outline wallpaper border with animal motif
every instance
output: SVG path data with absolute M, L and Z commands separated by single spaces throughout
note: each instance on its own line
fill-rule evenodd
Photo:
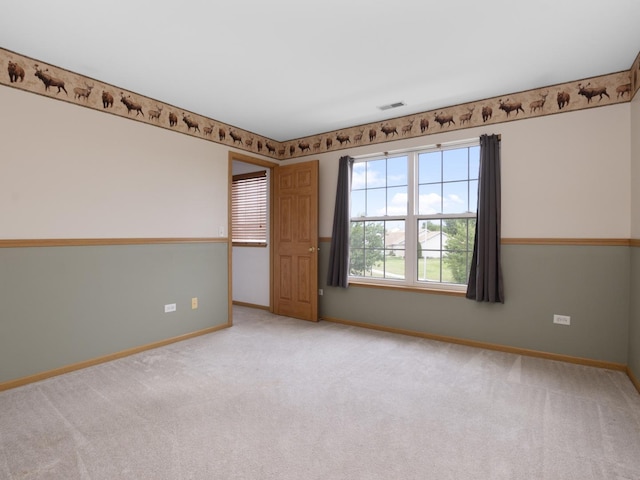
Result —
M 507 122 L 629 102 L 632 97 L 632 88 L 630 80 L 630 71 L 621 72 L 504 95 L 424 112 L 356 126 L 283 142 L 279 149 L 279 158 L 291 158 L 370 144 L 381 143 L 480 126 Z
M 375 144 L 480 126 L 629 102 L 640 87 L 640 52 L 629 70 L 490 98 L 394 118 L 281 142 L 236 127 L 118 87 L 0 48 L 0 84 L 116 115 L 246 151 L 281 160 L 341 150 L 359 145 Z
M 80 74 L 0 48 L 0 84 L 85 107 L 159 127 L 253 152 L 275 157 L 278 142 L 256 134 L 192 112 Z

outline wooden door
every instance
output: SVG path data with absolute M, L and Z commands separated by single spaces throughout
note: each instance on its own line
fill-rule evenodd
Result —
M 274 243 L 273 279 L 274 313 L 311 321 L 318 320 L 318 204 L 318 160 L 274 168 L 274 208 L 273 225 Z

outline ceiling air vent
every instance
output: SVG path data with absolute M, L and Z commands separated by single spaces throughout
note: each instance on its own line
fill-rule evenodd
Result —
M 401 107 L 407 105 L 403 102 L 394 102 L 396 103 L 386 104 L 388 105 L 379 106 L 378 108 L 383 111 L 395 108 Z

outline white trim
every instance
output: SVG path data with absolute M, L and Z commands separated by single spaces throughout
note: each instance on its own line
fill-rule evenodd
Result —
M 350 281 L 362 284 L 366 284 L 383 286 L 391 286 L 404 287 L 419 290 L 423 290 L 427 291 L 432 290 L 440 290 L 447 291 L 466 292 L 467 288 L 467 284 L 458 284 L 439 282 L 417 281 L 414 283 L 409 283 L 404 279 L 400 279 L 373 277 L 349 276 Z
M 479 141 L 478 137 L 473 139 L 465 139 L 447 142 L 440 144 L 433 144 L 424 146 L 414 147 L 360 155 L 351 157 L 357 162 L 378 158 L 383 159 L 397 156 L 409 153 L 420 153 L 428 151 L 434 151 L 447 150 L 466 147 L 479 146 Z

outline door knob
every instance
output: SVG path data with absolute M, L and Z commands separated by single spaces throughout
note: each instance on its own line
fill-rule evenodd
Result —
M 313 247 L 309 247 L 309 252 L 314 252 L 315 250 L 315 248 Z

